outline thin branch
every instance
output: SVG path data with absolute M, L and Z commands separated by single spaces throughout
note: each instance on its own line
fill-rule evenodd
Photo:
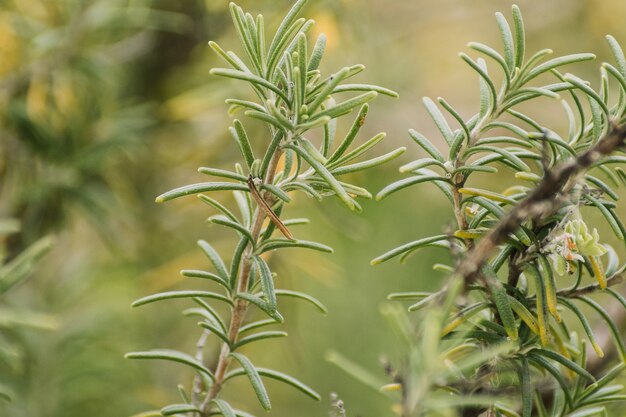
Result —
M 624 146 L 626 139 L 626 125 L 611 127 L 610 131 L 588 150 L 572 161 L 562 164 L 551 170 L 546 171 L 543 178 L 532 192 L 507 214 L 491 232 L 481 239 L 478 243 L 467 255 L 457 269 L 458 276 L 462 277 L 467 285 L 475 282 L 479 276 L 482 267 L 487 261 L 496 247 L 504 241 L 510 234 L 514 232 L 526 221 L 536 221 L 552 214 L 561 206 L 562 202 L 561 196 L 574 185 L 575 178 L 581 173 L 592 167 L 598 161 Z
M 215 399 L 221 390 L 224 378 L 231 362 L 229 345 L 225 343 L 222 346 L 214 374 L 215 376 L 215 381 L 208 392 L 200 408 L 203 416 L 209 416 L 209 405 L 211 400 Z M 248 308 L 248 302 L 242 298 L 237 298 L 231 314 L 231 320 L 228 331 L 228 338 L 232 346 L 236 343 L 240 329 L 245 318 Z M 242 256 L 241 263 L 242 264 L 237 286 L 236 294 L 247 292 L 252 267 L 251 257 L 253 249 L 253 245 L 249 243 Z M 260 235 L 267 213 L 259 204 L 256 211 L 251 233 L 253 239 L 258 239 Z M 272 183 L 281 153 L 279 148 L 272 157 L 266 174 L 265 183 Z M 269 198 L 266 193 L 259 193 L 263 200 Z

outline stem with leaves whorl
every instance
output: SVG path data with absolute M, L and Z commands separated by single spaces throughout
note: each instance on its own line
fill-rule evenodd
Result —
M 215 398 L 221 389 L 225 374 L 230 364 L 231 360 L 229 356 L 230 350 L 228 344 L 223 343 L 216 368 L 214 373 L 215 381 L 208 392 L 201 408 L 202 412 L 206 414 L 211 400 Z M 238 334 L 247 313 L 249 302 L 240 298 L 236 298 L 234 307 L 232 308 L 231 319 L 228 331 L 228 337 L 231 344 L 237 343 Z M 241 262 L 241 271 L 237 285 L 237 294 L 245 292 L 248 287 L 252 266 L 251 257 L 253 249 L 252 242 L 249 242 L 243 254 Z M 257 206 L 251 231 L 252 238 L 256 241 L 260 236 L 266 216 L 265 212 Z M 263 182 L 269 184 L 273 182 L 277 165 L 282 152 L 279 146 L 272 156 L 266 175 Z M 267 200 L 267 192 L 261 192 L 262 197 Z

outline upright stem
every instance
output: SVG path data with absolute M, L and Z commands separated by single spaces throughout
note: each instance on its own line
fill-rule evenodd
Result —
M 223 343 L 214 374 L 215 380 L 208 392 L 201 408 L 203 415 L 208 417 L 208 410 L 210 401 L 216 398 L 222 387 L 224 377 L 229 367 L 231 360 L 230 355 L 230 348 L 228 344 Z M 233 307 L 231 311 L 231 319 L 227 335 L 231 345 L 237 342 L 238 334 L 246 315 L 249 303 L 245 300 L 240 298 L 235 298 Z M 252 266 L 251 257 L 253 249 L 253 245 L 249 242 L 245 249 L 241 259 L 241 267 L 235 296 L 240 293 L 247 292 Z M 252 227 L 250 231 L 254 242 L 259 239 L 266 216 L 264 211 L 257 207 L 255 211 L 253 223 Z M 269 165 L 264 179 L 264 183 L 272 183 L 274 179 L 276 168 L 282 152 L 278 148 L 273 155 Z M 261 191 L 263 198 L 267 199 L 266 193 Z

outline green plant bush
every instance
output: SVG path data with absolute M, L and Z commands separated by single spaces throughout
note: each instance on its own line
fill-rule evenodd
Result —
M 410 176 L 387 186 L 376 195 L 378 200 L 404 188 L 423 183 L 433 184 L 448 198 L 456 224 L 443 233 L 406 243 L 372 260 L 373 265 L 398 257 L 402 261 L 422 248 L 435 247 L 449 251 L 451 263 L 432 266 L 449 277 L 439 291 L 390 294 L 389 299 L 411 301 L 408 311 L 423 311 L 417 331 L 395 308 L 388 312 L 406 341 L 406 362 L 391 373 L 395 381 L 386 388 L 401 391 L 400 409 L 403 416 L 449 415 L 476 416 L 584 416 L 607 415 L 606 405 L 626 399 L 615 380 L 626 362 L 626 350 L 617 324 L 602 304 L 612 298 L 626 309 L 626 299 L 611 287 L 623 281 L 626 265 L 620 265 L 618 253 L 594 227 L 599 216 L 607 222 L 618 241 L 626 240 L 626 233 L 615 187 L 626 183 L 623 166 L 626 134 L 626 59 L 615 38 L 606 36 L 616 64 L 602 63 L 597 92 L 588 81 L 562 71 L 562 67 L 596 58 L 589 52 L 547 59 L 551 51 L 545 48 L 526 59 L 524 26 L 519 8 L 513 6 L 513 29 L 501 13 L 496 15 L 503 43 L 503 52 L 473 41 L 468 47 L 486 58 L 474 59 L 464 53 L 459 56 L 478 74 L 480 86 L 479 112 L 466 120 L 443 98 L 423 100 L 427 110 L 446 143 L 445 151 L 413 129 L 409 135 L 427 155 L 399 168 Z M 550 128 L 532 106 L 540 109 L 545 98 L 561 102 L 567 129 Z M 590 320 L 597 314 L 614 337 L 616 347 L 605 353 L 597 343 Z M 478 176 L 497 175 L 503 179 L 493 188 L 481 188 Z M 594 358 L 588 356 L 587 344 L 592 345 Z
M 597 232 L 597 219 L 604 219 L 619 242 L 626 239 L 616 188 L 626 181 L 624 146 L 626 134 L 626 59 L 616 39 L 607 37 L 616 63 L 602 63 L 598 88 L 576 75 L 561 72 L 563 67 L 594 59 L 594 54 L 584 53 L 548 59 L 551 50 L 542 50 L 527 58 L 523 21 L 519 9 L 514 6 L 512 28 L 502 14 L 496 16 L 503 43 L 503 52 L 479 43 L 469 43 L 471 49 L 486 58 L 461 57 L 479 77 L 480 101 L 476 115 L 466 118 L 443 98 L 423 101 L 442 137 L 445 151 L 432 140 L 412 129 L 410 134 L 425 156 L 400 168 L 409 177 L 392 183 L 377 193 L 377 200 L 418 184 L 431 183 L 449 200 L 455 226 L 442 225 L 441 233 L 404 244 L 372 260 L 375 265 L 398 257 L 403 261 L 420 249 L 434 247 L 448 251 L 450 262 L 432 267 L 448 277 L 438 292 L 391 293 L 390 300 L 411 301 L 408 314 L 396 304 L 386 305 L 383 312 L 401 342 L 402 361 L 384 363 L 389 379 L 386 384 L 337 353 L 329 359 L 368 384 L 377 387 L 396 402 L 395 412 L 403 416 L 608 416 L 607 405 L 626 399 L 615 379 L 623 369 L 626 353 L 619 328 L 595 293 L 626 306 L 626 299 L 611 287 L 622 282 L 625 268 L 605 235 Z M 358 198 L 372 198 L 366 189 L 351 183 L 351 174 L 386 163 L 404 152 L 404 147 L 361 162 L 353 162 L 384 139 L 382 132 L 356 147 L 355 140 L 365 120 L 369 102 L 379 94 L 398 96 L 384 87 L 344 82 L 364 70 L 361 65 L 348 66 L 327 77 L 318 70 L 327 41 L 322 34 L 313 44 L 307 39 L 314 22 L 298 17 L 307 0 L 298 0 L 270 39 L 266 38 L 263 16 L 254 17 L 232 3 L 229 9 L 246 58 L 211 43 L 211 48 L 231 67 L 212 69 L 212 75 L 247 82 L 257 99 L 227 99 L 231 114 L 242 112 L 265 127 L 266 136 L 254 138 L 238 119 L 229 130 L 243 158 L 233 169 L 199 168 L 200 173 L 220 179 L 181 187 L 158 196 L 158 203 L 194 194 L 214 211 L 208 222 L 232 230 L 237 238 L 231 257 L 219 254 L 207 240 L 197 242 L 214 267 L 212 271 L 185 269 L 181 275 L 204 280 L 202 289 L 159 293 L 136 300 L 133 307 L 171 299 L 190 299 L 197 304 L 182 313 L 199 321 L 200 333 L 195 353 L 163 349 L 129 353 L 127 358 L 169 360 L 187 365 L 195 374 L 193 380 L 179 386 L 182 402 L 140 416 L 249 416 L 223 399 L 228 380 L 245 375 L 264 409 L 272 407 L 263 378 L 277 379 L 318 400 L 321 396 L 305 384 L 278 371 L 260 367 L 239 349 L 254 342 L 287 336 L 285 332 L 263 328 L 283 322 L 278 300 L 287 297 L 301 299 L 325 313 L 324 304 L 305 293 L 277 288 L 270 254 L 278 249 L 299 248 L 332 252 L 325 244 L 297 239 L 297 227 L 309 220 L 285 217 L 295 191 L 317 200 L 334 195 L 353 212 L 362 211 Z M 555 100 L 562 105 L 566 129 L 542 122 L 542 100 Z M 598 315 L 615 338 L 615 349 L 598 345 L 592 322 Z M 346 135 L 336 139 L 337 120 L 356 110 L 356 115 Z M 219 356 L 207 357 L 207 338 L 220 340 Z M 214 197 L 217 191 L 231 191 L 235 206 Z M 347 415 L 342 401 L 334 397 L 332 414 Z M 498 175 L 491 189 L 483 186 L 485 179 Z
M 271 403 L 262 378 L 277 379 L 320 401 L 320 395 L 303 383 L 281 372 L 256 366 L 240 349 L 253 342 L 287 336 L 286 332 L 260 329 L 283 322 L 284 318 L 278 309 L 278 298 L 294 298 L 308 302 L 325 314 L 326 310 L 321 302 L 302 292 L 276 288 L 269 255 L 278 249 L 301 248 L 331 253 L 332 249 L 325 244 L 297 239 L 296 226 L 308 223 L 308 219 L 285 217 L 285 208 L 291 201 L 291 194 L 299 192 L 319 201 L 334 195 L 351 211 L 361 212 L 357 198 L 372 198 L 368 190 L 343 180 L 343 176 L 375 167 L 399 156 L 406 148 L 401 148 L 361 162 L 354 162 L 386 137 L 383 132 L 355 147 L 355 141 L 368 113 L 368 102 L 380 94 L 396 97 L 396 93 L 386 88 L 365 84 L 350 84 L 345 81 L 363 71 L 363 65 L 347 66 L 328 76 L 323 76 L 318 68 L 326 46 L 326 37 L 320 34 L 309 53 L 308 34 L 315 22 L 297 17 L 307 1 L 298 0 L 282 22 L 271 40 L 266 38 L 263 16 L 254 17 L 231 2 L 230 12 L 246 56 L 246 62 L 233 52 L 224 50 L 212 41 L 209 46 L 232 68 L 213 68 L 213 75 L 247 82 L 259 100 L 227 99 L 232 114 L 243 109 L 245 117 L 260 120 L 265 126 L 267 135 L 261 138 L 250 137 L 241 121 L 234 119 L 230 132 L 241 153 L 242 161 L 232 170 L 202 167 L 199 172 L 225 181 L 200 183 L 184 186 L 162 194 L 155 201 L 162 202 L 194 194 L 218 213 L 208 218 L 209 222 L 231 229 L 239 239 L 230 259 L 222 257 L 207 241 L 199 240 L 198 245 L 212 263 L 215 271 L 183 270 L 182 275 L 209 281 L 218 286 L 220 292 L 201 290 L 174 291 L 147 296 L 134 302 L 132 306 L 140 306 L 157 301 L 180 298 L 191 298 L 199 307 L 186 310 L 182 313 L 196 319 L 202 331 L 194 354 L 164 349 L 129 353 L 125 357 L 135 359 L 159 359 L 183 363 L 194 369 L 196 376 L 191 386 L 180 386 L 183 401 L 143 415 L 178 415 L 189 413 L 204 416 L 219 414 L 230 416 L 247 414 L 232 407 L 222 396 L 224 384 L 240 375 L 248 378 L 263 408 L 269 411 Z M 208 369 L 205 348 L 207 337 L 218 337 L 222 344 L 214 369 Z M 354 110 L 359 110 L 345 138 L 336 138 L 336 121 Z M 235 212 L 209 195 L 217 191 L 232 191 L 239 213 Z M 360 93 L 349 98 L 341 99 L 344 93 Z M 319 138 L 320 144 L 314 144 L 313 137 Z

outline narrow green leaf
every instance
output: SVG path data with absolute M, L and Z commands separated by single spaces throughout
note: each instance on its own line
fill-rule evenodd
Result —
M 316 172 L 330 187 L 347 207 L 354 211 L 355 209 L 355 205 L 353 200 L 325 166 L 318 161 L 300 147 L 289 144 L 287 147 L 293 150 L 313 168 Z
M 593 204 L 600 212 L 604 217 L 610 226 L 616 236 L 621 240 L 625 240 L 626 236 L 622 235 L 621 229 L 618 224 L 619 220 L 618 218 L 614 216 L 612 212 L 599 200 L 592 196 L 587 194 L 584 198 Z
M 237 277 L 239 272 L 239 268 L 244 251 L 248 245 L 249 241 L 247 237 L 242 237 L 239 241 L 236 247 L 231 260 L 231 267 L 228 280 L 230 288 L 235 289 Z
M 346 76 L 349 73 L 350 69 L 349 67 L 345 67 L 336 73 L 330 76 L 327 82 L 312 102 L 308 104 L 308 114 L 312 115 L 327 99 L 334 89 Z
M 614 57 L 622 77 L 626 78 L 626 58 L 623 51 L 621 47 L 615 38 L 611 35 L 607 35 L 606 38 L 612 51 Z
M 175 404 L 164 407 L 160 410 L 160 415 L 165 416 L 178 416 L 182 413 L 187 413 L 191 412 L 195 413 L 199 413 L 200 411 L 196 406 L 189 404 Z
M 211 206 L 216 209 L 227 217 L 234 222 L 238 222 L 239 221 L 235 215 L 227 208 L 216 200 L 212 198 L 202 194 L 198 194 L 198 198 L 205 203 Z
M 496 18 L 497 22 L 500 32 L 503 43 L 504 49 L 504 54 L 509 73 L 512 73 L 515 67 L 515 63 L 516 61 L 515 57 L 513 36 L 509 25 L 506 19 L 502 13 L 496 12 Z
M 434 165 L 443 169 L 447 171 L 446 165 L 438 160 L 433 158 L 423 158 L 416 160 L 406 164 L 400 167 L 399 170 L 402 173 L 413 172 L 420 169 Z
M 452 131 L 443 114 L 432 100 L 428 97 L 423 97 L 422 101 L 435 124 L 441 134 L 449 146 L 453 144 L 453 135 Z
M 478 73 L 482 80 L 486 83 L 490 96 L 489 102 L 491 103 L 490 108 L 492 112 L 495 111 L 496 106 L 497 102 L 497 93 L 494 82 L 489 76 L 486 70 L 480 63 L 480 59 L 478 63 L 473 61 L 467 54 L 461 53 L 460 56 L 462 59 L 464 61 Z
M 316 41 L 308 64 L 307 71 L 313 71 L 318 69 L 324 53 L 326 46 L 327 37 L 323 33 L 318 36 Z
M 620 330 L 613 319 L 609 314 L 603 307 L 593 300 L 587 297 L 575 297 L 588 305 L 593 309 L 600 315 L 607 325 L 612 334 L 614 340 L 617 346 L 622 361 L 626 361 L 626 347 L 622 339 L 622 335 Z
M 230 404 L 225 401 L 226 400 L 218 399 L 212 399 L 210 402 L 216 406 L 220 414 L 224 417 L 236 417 L 236 415 Z
M 430 155 L 434 158 L 443 163 L 445 160 L 443 156 L 431 142 L 424 136 L 418 132 L 410 128 L 409 133 L 410 137 L 423 149 Z
M 401 147 L 381 156 L 362 162 L 344 166 L 331 170 L 331 173 L 335 176 L 343 175 L 368 169 L 377 166 L 381 165 L 394 159 L 403 154 L 407 148 Z
M 214 308 L 202 299 L 196 297 L 192 300 L 202 307 L 202 309 L 206 311 L 206 315 L 208 315 L 214 322 L 218 324 L 224 333 L 227 333 L 227 328 L 224 322 L 220 316 Z M 205 315 L 202 316 L 206 317 Z
M 12 402 L 14 397 L 14 392 L 8 387 L 2 384 L 0 384 L 0 400 L 3 400 L 7 402 Z
M 193 278 L 198 278 L 211 280 L 218 283 L 226 288 L 230 289 L 229 284 L 224 278 L 216 274 L 211 273 L 206 271 L 198 270 L 181 270 L 180 272 L 182 276 Z
M 569 369 L 592 382 L 596 381 L 595 377 L 582 367 L 571 360 L 560 354 L 550 350 L 536 348 L 528 352 L 529 355 L 540 355 L 559 363 Z
M 279 146 L 281 142 L 284 137 L 284 132 L 279 130 L 274 135 L 267 149 L 261 164 L 261 166 L 259 174 L 261 178 L 265 178 L 271 160 L 274 154 Z
M 268 72 L 265 76 L 269 79 L 271 79 L 273 68 L 269 65 L 274 59 L 282 54 L 282 49 L 279 45 L 287 43 L 284 40 L 289 38 L 290 28 L 296 21 L 298 15 L 306 4 L 308 0 L 297 0 L 280 24 L 270 44 L 268 52 Z
M 256 30 L 254 22 L 252 22 L 252 26 L 248 25 L 243 10 L 232 1 L 229 5 L 231 16 L 235 27 L 245 51 L 257 74 L 262 75 L 262 71 L 258 54 L 256 47 Z
M 523 66 L 525 54 L 525 32 L 523 20 L 522 15 L 520 9 L 517 5 L 512 5 L 512 11 L 514 24 L 515 34 L 515 67 L 520 68 Z
M 269 251 L 281 248 L 305 248 L 327 253 L 333 253 L 333 249 L 326 245 L 320 243 L 302 240 L 291 240 L 279 238 L 271 239 L 264 242 L 258 247 L 257 252 L 260 254 Z
M 239 120 L 235 119 L 233 122 L 233 128 L 229 129 L 233 137 L 237 142 L 248 167 L 250 169 L 255 159 L 255 158 L 248 136 L 243 125 Z M 262 109 L 258 111 L 264 111 Z
M 364 104 L 361 108 L 351 127 L 346 136 L 342 141 L 338 147 L 328 159 L 328 163 L 331 163 L 339 159 L 347 150 L 354 140 L 357 134 L 363 125 L 369 109 L 369 104 Z
M 271 308 L 266 301 L 252 294 L 246 293 L 238 293 L 235 297 L 243 299 L 253 304 L 270 317 L 276 321 L 280 323 L 284 322 L 283 316 L 276 310 Z
M 159 293 L 144 297 L 135 301 L 131 305 L 132 307 L 136 307 L 158 301 L 171 299 L 184 298 L 191 298 L 195 297 L 202 298 L 210 298 L 225 302 L 232 305 L 232 301 L 227 297 L 217 293 L 205 291 L 196 291 L 191 290 L 187 291 L 175 291 Z
M 270 109 L 275 111 L 271 115 L 265 112 L 260 112 L 252 110 L 245 111 L 243 114 L 251 118 L 256 119 L 271 125 L 275 128 L 281 132 L 293 130 L 293 126 L 290 122 L 277 112 L 275 107 Z M 278 113 L 280 120 L 275 117 Z
M 238 183 L 222 182 L 206 182 L 204 183 L 198 183 L 180 187 L 159 195 L 155 200 L 158 203 L 160 203 L 181 197 L 205 192 L 220 191 L 228 190 L 232 191 L 236 190 L 241 191 L 248 191 L 248 187 L 246 185 Z
M 341 157 L 332 162 L 328 161 L 327 168 L 330 169 L 334 169 L 337 167 L 341 166 L 350 161 L 357 158 L 371 149 L 375 146 L 386 137 L 386 132 L 382 132 L 377 134 L 373 137 Z
M 202 322 L 198 322 L 198 325 L 203 328 L 208 330 L 212 333 L 218 337 L 230 348 L 232 348 L 232 344 L 229 338 L 225 332 L 219 327 L 210 322 L 206 321 L 200 321 Z
M 258 328 L 278 323 L 276 320 L 272 319 L 263 319 L 265 320 L 261 320 L 250 323 L 241 327 L 239 331 L 239 334 Z
M 261 77 L 242 71 L 232 69 L 220 68 L 214 68 L 210 70 L 210 74 L 218 76 L 246 81 L 257 87 L 263 87 L 270 90 L 282 99 L 286 103 L 290 102 L 283 91 L 273 84 Z
M 371 261 L 371 265 L 376 265 L 389 260 L 395 257 L 404 253 L 427 245 L 431 243 L 436 242 L 443 241 L 451 238 L 447 235 L 442 234 L 429 237 L 410 242 L 385 253 L 376 258 Z
M 535 365 L 538 369 L 548 371 L 546 372 L 550 373 L 557 382 L 563 391 L 565 395 L 569 407 L 573 407 L 573 401 L 571 393 L 571 388 L 559 370 L 555 367 L 547 360 L 541 356 L 537 355 L 529 355 L 528 358 L 531 363 Z
M 399 97 L 398 93 L 390 89 L 375 85 L 363 84 L 343 84 L 334 88 L 331 94 L 337 93 L 355 91 L 372 91 L 395 98 Z
M 38 261 L 49 252 L 53 245 L 54 239 L 50 237 L 44 237 L 29 246 L 13 259 L 0 267 L 0 294 L 4 293 L 29 277 Z
M 258 256 L 254 256 L 253 261 L 257 268 L 263 290 L 263 294 L 267 302 L 270 309 L 276 310 L 277 306 L 277 301 L 274 286 L 273 277 L 268 265 L 263 259 Z
M 479 146 L 474 146 L 467 150 L 464 154 L 464 158 L 465 158 L 476 153 L 487 152 L 492 152 L 500 155 L 507 161 L 515 167 L 518 171 L 522 171 L 531 172 L 530 167 L 519 157 L 512 152 L 505 149 L 492 146 L 484 145 Z
M 493 270 L 489 267 L 485 265 L 484 272 L 488 279 L 488 285 L 492 300 L 498 312 L 498 314 L 509 338 L 514 341 L 519 338 L 517 324 L 505 289 Z
M 584 92 L 589 99 L 592 99 L 599 105 L 603 112 L 605 117 L 609 118 L 611 113 L 608 106 L 598 93 L 597 93 L 582 79 L 572 74 L 567 74 L 564 76 L 564 80 L 573 84 L 578 88 Z
M 224 280 L 228 280 L 229 274 L 226 268 L 226 265 L 217 252 L 207 241 L 203 240 L 198 240 L 197 244 L 200 248 L 205 254 L 211 262 L 215 268 L 217 272 Z
M 233 59 L 232 53 L 228 53 L 223 50 L 217 43 L 213 41 L 209 41 L 209 45 L 213 51 L 228 63 L 232 65 L 234 69 L 240 70 L 244 70 L 244 66 L 241 65 L 241 59 Z
M 596 341 L 593 331 L 589 322 L 587 319 L 586 315 L 581 312 L 579 308 L 567 299 L 563 297 L 558 297 L 558 302 L 566 307 L 575 314 L 581 323 L 586 334 L 590 342 L 596 353 L 599 357 L 603 357 L 604 354 L 601 348 Z
M 510 66 L 506 61 L 497 51 L 490 47 L 481 43 L 475 42 L 470 42 L 468 45 L 469 47 L 490 57 L 495 61 L 501 66 L 503 70 L 508 84 L 512 70 L 513 70 Z
M 261 340 L 275 338 L 285 337 L 289 334 L 283 331 L 266 331 L 257 333 L 241 338 L 238 342 L 233 345 L 232 350 L 236 350 L 243 346 L 247 345 L 247 344 Z
M 308 302 L 314 306 L 324 314 L 327 314 L 327 308 L 319 301 L 313 297 L 307 294 L 300 292 L 289 290 L 283 289 L 279 289 L 275 290 L 276 296 L 283 296 L 297 298 Z
M 214 375 L 208 368 L 191 356 L 185 353 L 174 350 L 164 349 L 158 349 L 160 350 L 155 350 L 140 352 L 131 352 L 126 354 L 124 358 L 131 359 L 155 359 L 166 360 L 185 364 L 194 368 L 198 371 L 204 374 L 214 381 Z
M 236 359 L 242 367 L 248 377 L 257 397 L 263 408 L 267 411 L 271 410 L 271 405 L 269 397 L 259 374 L 254 366 L 249 359 L 245 356 L 239 353 L 230 353 L 230 356 Z
M 243 226 L 237 222 L 234 222 L 225 216 L 221 215 L 216 215 L 208 218 L 208 222 L 212 223 L 230 228 L 238 232 L 242 236 L 244 236 L 248 238 L 250 242 L 254 242 L 253 238 L 249 231 Z
M 522 84 L 525 84 L 539 75 L 561 66 L 595 59 L 597 57 L 593 54 L 589 53 L 582 53 L 578 54 L 573 54 L 555 58 L 548 61 L 536 67 L 529 71 L 527 75 L 522 79 Z
M 450 184 L 450 181 L 445 178 L 435 175 L 436 176 L 418 175 L 400 180 L 393 183 L 385 187 L 380 191 L 376 195 L 376 200 L 379 201 L 391 194 L 408 187 L 417 184 L 425 182 L 437 181 Z
M 433 294 L 429 292 L 402 292 L 400 293 L 392 293 L 387 296 L 387 300 L 400 300 L 398 301 L 408 300 L 423 299 Z M 445 271 L 448 272 L 454 272 L 453 270 L 451 271 Z
M 355 108 L 361 106 L 366 103 L 377 97 L 378 93 L 375 91 L 371 91 L 346 100 L 334 106 L 321 111 L 314 115 L 311 119 L 311 121 L 327 116 L 331 118 L 335 118 L 350 112 Z

